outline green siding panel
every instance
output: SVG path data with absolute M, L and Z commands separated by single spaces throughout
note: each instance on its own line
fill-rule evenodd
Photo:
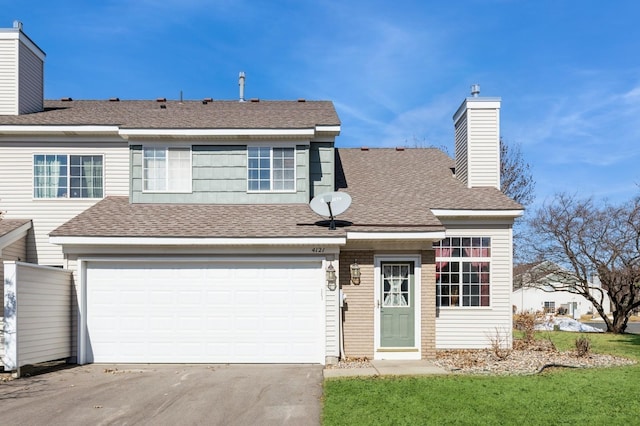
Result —
M 205 203 L 246 204 L 307 203 L 312 197 L 313 187 L 318 186 L 325 192 L 333 190 L 333 143 L 314 143 L 310 145 L 296 145 L 296 193 L 247 193 L 246 170 L 247 164 L 245 145 L 192 145 L 192 193 L 151 193 L 142 191 L 142 145 L 131 145 L 131 200 L 135 203 Z M 319 182 L 312 182 L 310 176 L 314 176 Z M 316 172 L 312 173 L 314 167 Z
M 312 143 L 309 154 L 310 194 L 311 199 L 315 196 L 327 192 L 335 191 L 335 159 L 333 143 Z

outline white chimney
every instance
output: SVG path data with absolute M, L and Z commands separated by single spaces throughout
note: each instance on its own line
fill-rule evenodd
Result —
M 14 21 L 12 28 L 0 29 L 0 80 L 5 82 L 0 88 L 0 115 L 18 115 L 42 111 L 44 98 L 44 66 L 45 54 L 22 30 L 22 22 Z
M 245 84 L 245 73 L 241 71 L 239 74 L 239 101 L 241 102 L 245 102 L 244 94 Z
M 455 176 L 469 187 L 494 187 L 500 190 L 500 113 L 501 99 L 479 97 L 479 85 L 472 85 L 472 97 L 467 97 L 453 116 L 455 131 Z

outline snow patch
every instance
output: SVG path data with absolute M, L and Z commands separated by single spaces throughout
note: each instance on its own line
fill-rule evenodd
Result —
M 569 318 L 563 318 L 554 317 L 550 318 L 547 318 L 545 322 L 535 326 L 536 330 L 552 331 L 557 327 L 560 331 L 581 332 L 604 332 L 601 329 L 581 323 L 582 322 Z

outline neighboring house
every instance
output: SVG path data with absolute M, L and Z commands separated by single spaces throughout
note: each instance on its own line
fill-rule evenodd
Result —
M 560 283 L 552 271 L 560 267 L 545 261 L 519 265 L 514 268 L 514 288 L 512 298 L 513 309 L 517 312 L 527 311 L 532 312 L 559 313 L 570 316 L 575 319 L 579 319 L 583 315 L 598 315 L 591 302 L 576 292 L 553 290 Z M 602 287 L 598 276 L 594 275 L 590 284 L 592 296 L 599 298 L 601 293 L 598 289 Z M 604 291 L 604 300 L 602 304 L 606 314 L 611 313 L 609 298 Z
M 8 219 L 32 219 L 26 246 L 27 261 L 74 271 L 74 352 L 78 362 L 293 362 L 332 363 L 342 356 L 362 356 L 378 359 L 417 359 L 434 357 L 437 348 L 487 348 L 492 334 L 511 331 L 512 224 L 523 208 L 499 191 L 499 98 L 467 97 L 454 115 L 456 161 L 437 149 L 337 149 L 334 144 L 342 126 L 331 101 L 170 101 L 79 100 L 42 101 L 42 51 L 18 28 L 0 30 L 0 69 L 16 69 L 16 92 L 0 90 L 0 208 Z M 308 205 L 315 196 L 336 191 L 351 195 L 352 202 L 333 230 Z

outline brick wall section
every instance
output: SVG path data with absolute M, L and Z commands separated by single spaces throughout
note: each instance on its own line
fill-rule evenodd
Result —
M 373 257 L 374 253 L 370 251 L 349 251 L 340 253 L 340 285 L 347 298 L 343 312 L 344 324 L 343 328 L 344 338 L 344 349 L 346 357 L 367 357 L 373 360 L 374 350 L 374 273 Z M 361 272 L 361 282 L 358 286 L 350 283 L 350 266 L 356 259 L 360 266 Z
M 432 250 L 421 252 L 422 261 L 421 280 L 421 302 L 422 306 L 421 327 L 421 338 L 422 342 L 421 346 L 422 356 L 423 359 L 435 359 L 436 353 L 435 331 L 436 321 L 436 301 L 435 252 Z
M 344 322 L 343 327 L 345 356 L 350 357 L 367 357 L 373 360 L 374 352 L 374 266 L 373 262 L 375 251 L 343 251 L 340 255 L 340 286 L 347 297 L 346 307 L 343 313 Z M 421 302 L 422 306 L 421 323 L 421 344 L 422 358 L 429 359 L 435 359 L 436 354 L 435 329 L 436 318 L 435 297 L 435 255 L 433 250 L 421 251 L 422 260 L 421 277 Z M 350 266 L 356 259 L 360 266 L 361 272 L 361 282 L 358 286 L 350 283 Z

